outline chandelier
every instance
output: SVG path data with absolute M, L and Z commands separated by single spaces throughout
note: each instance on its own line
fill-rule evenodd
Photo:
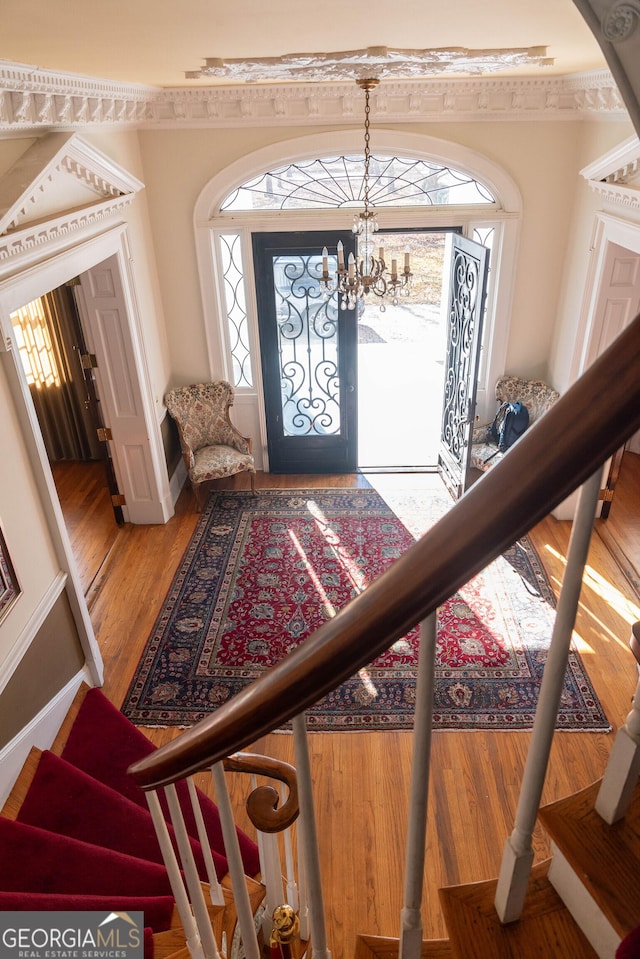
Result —
M 376 249 L 374 235 L 379 229 L 375 212 L 370 206 L 370 91 L 379 84 L 378 78 L 356 79 L 357 84 L 365 93 L 364 156 L 363 199 L 364 209 L 354 217 L 352 232 L 357 235 L 357 258 L 350 252 L 345 266 L 344 248 L 341 240 L 337 244 L 337 268 L 335 278 L 330 277 L 328 269 L 328 248 L 324 247 L 322 253 L 322 271 L 321 284 L 325 287 L 327 295 L 337 290 L 340 300 L 340 309 L 355 309 L 358 300 L 363 300 L 370 291 L 380 298 L 380 310 L 385 311 L 385 297 L 389 295 L 393 304 L 397 306 L 399 293 L 409 294 L 412 275 L 410 268 L 410 254 L 406 250 L 404 254 L 403 268 L 399 273 L 397 259 L 392 258 L 390 272 L 387 268 L 384 257 L 384 249 L 381 245 Z

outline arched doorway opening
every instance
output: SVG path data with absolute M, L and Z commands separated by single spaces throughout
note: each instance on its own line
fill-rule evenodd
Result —
M 281 182 L 275 178 L 287 157 L 286 169 L 326 168 L 334 159 L 357 161 L 361 151 L 360 135 L 354 131 L 309 136 L 264 148 L 226 168 L 206 185 L 195 206 L 195 227 L 211 376 L 229 378 L 236 387 L 236 412 L 239 428 L 259 439 L 256 454 L 258 468 L 269 468 L 267 420 L 260 360 L 263 348 L 258 321 L 257 278 L 252 246 L 255 237 L 264 233 L 318 231 L 333 233 L 350 226 L 350 215 L 332 199 L 312 209 L 298 201 L 293 208 L 271 209 L 262 202 L 246 211 L 238 200 L 243 187 L 264 181 L 263 193 L 279 194 Z M 490 199 L 468 196 L 463 203 L 425 202 L 381 202 L 378 214 L 381 232 L 457 231 L 469 237 L 491 236 L 492 258 L 491 285 L 487 301 L 485 331 L 477 381 L 478 413 L 485 416 L 494 409 L 492 382 L 503 369 L 508 335 L 513 271 L 521 205 L 519 192 L 510 177 L 490 160 L 457 144 L 418 134 L 376 131 L 376 150 L 382 158 L 400 158 L 399 163 L 432 163 L 448 170 L 463 171 L 466 180 L 482 185 Z M 343 205 L 359 206 L 352 198 Z

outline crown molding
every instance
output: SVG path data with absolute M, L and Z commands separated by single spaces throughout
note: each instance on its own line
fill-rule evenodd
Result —
M 0 134 L 59 129 L 71 130 L 90 125 L 137 125 L 144 117 L 149 100 L 158 93 L 158 88 L 132 84 L 124 84 L 102 79 L 43 70 L 29 65 L 0 61 Z
M 199 127 L 222 128 L 272 126 L 351 124 L 362 115 L 362 95 L 355 83 L 279 84 L 162 88 L 123 84 L 87 77 L 69 76 L 28 66 L 0 61 L 0 136 L 19 136 L 54 130 L 76 130 L 93 126 L 143 129 Z M 608 69 L 565 77 L 442 79 L 387 81 L 371 97 L 372 119 L 380 121 L 415 123 L 439 121 L 523 120 L 538 119 L 579 120 L 596 116 L 602 119 L 625 119 L 629 114 Z

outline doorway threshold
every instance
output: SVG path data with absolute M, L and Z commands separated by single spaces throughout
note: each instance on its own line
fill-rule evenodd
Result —
M 431 465 L 429 466 L 361 466 L 357 468 L 357 473 L 376 474 L 397 474 L 395 473 L 409 474 L 416 473 L 421 474 L 438 473 L 438 465 Z

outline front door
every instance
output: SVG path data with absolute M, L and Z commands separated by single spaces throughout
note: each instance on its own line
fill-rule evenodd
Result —
M 353 233 L 314 233 L 253 234 L 253 247 L 269 462 L 270 472 L 293 473 L 353 472 L 357 466 L 357 336 L 355 310 L 342 309 L 336 292 L 328 293 L 321 284 L 323 246 L 329 249 L 329 275 L 334 276 L 337 263 L 336 242 L 342 240 L 346 256 L 356 248 Z
M 488 266 L 488 249 L 477 242 L 456 234 L 450 234 L 450 263 L 447 343 L 441 437 L 438 465 L 442 478 L 454 497 L 458 498 L 466 489 L 470 467 L 471 441 L 474 422 L 476 394 Z

